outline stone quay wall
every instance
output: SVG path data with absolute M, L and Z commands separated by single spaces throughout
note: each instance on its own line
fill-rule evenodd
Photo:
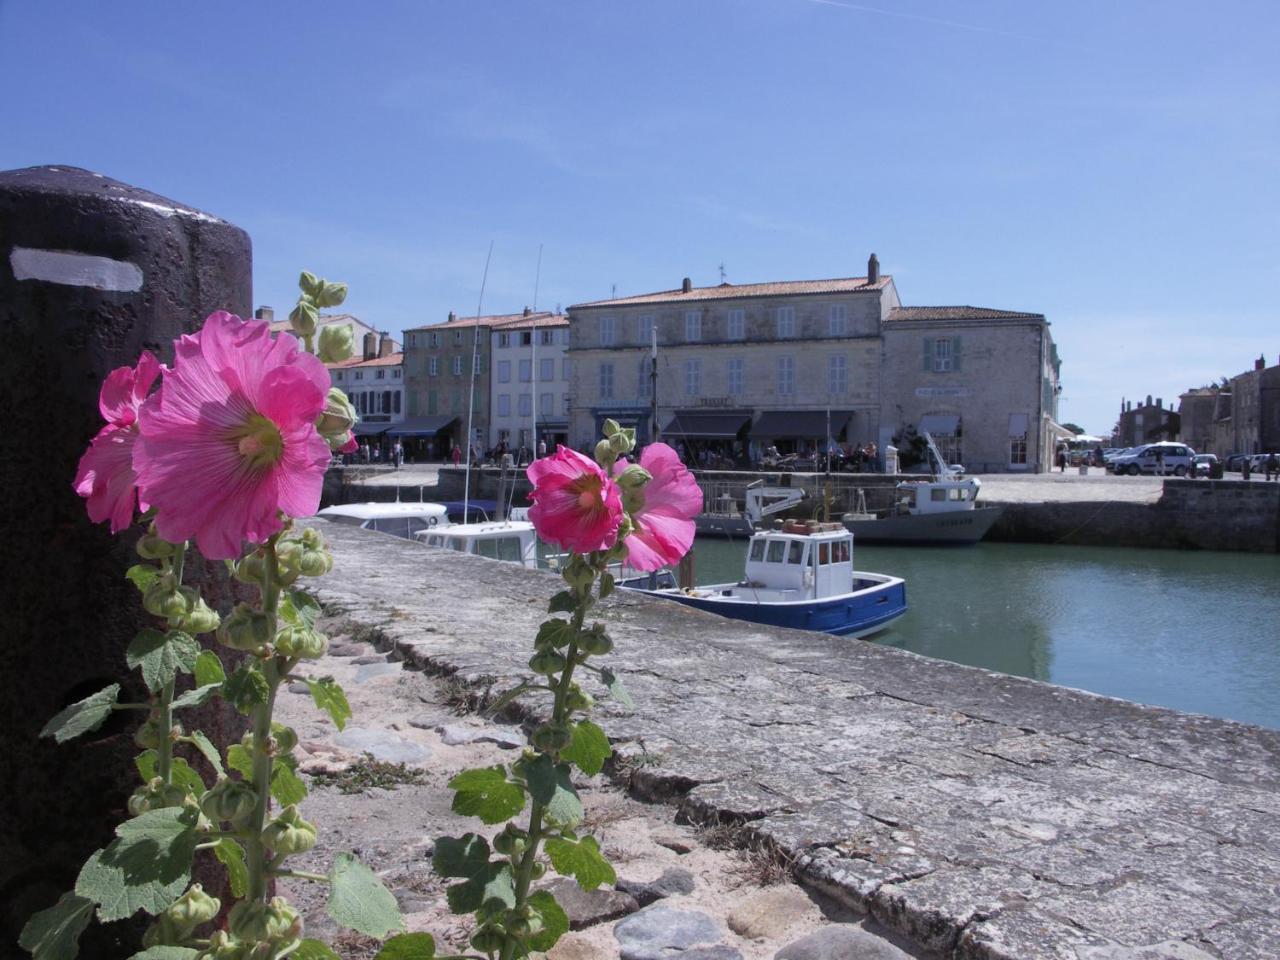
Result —
M 1007 960 L 1148 958 L 1274 960 L 1280 937 L 1280 732 L 1128 702 L 948 663 L 865 642 L 743 624 L 623 591 L 599 609 L 617 645 L 609 659 L 637 702 L 632 712 L 602 698 L 598 718 L 615 743 L 611 775 L 640 796 L 672 803 L 687 820 L 736 824 L 742 838 L 789 860 L 800 880 L 866 912 L 919 946 L 920 955 Z M 409 664 L 495 695 L 524 677 L 533 635 L 559 582 L 554 575 L 430 548 L 367 531 L 315 521 L 333 545 L 336 567 L 320 586 L 321 601 L 362 635 L 396 651 Z M 535 720 L 542 701 L 531 699 L 524 717 Z

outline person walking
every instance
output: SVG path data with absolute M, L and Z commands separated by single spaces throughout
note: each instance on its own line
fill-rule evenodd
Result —
M 462 453 L 459 445 L 455 443 L 452 448 L 451 457 L 452 464 L 456 467 L 460 464 Z
M 1061 472 L 1064 473 L 1067 462 L 1067 452 L 1065 447 L 1059 447 L 1057 457 L 1057 463 Z
M 1265 480 L 1270 481 L 1274 474 L 1277 480 L 1280 480 L 1280 459 L 1274 451 L 1268 457 L 1264 463 L 1265 473 Z
M 544 458 L 547 454 L 547 445 L 545 437 L 544 437 L 539 440 L 537 447 L 537 458 Z

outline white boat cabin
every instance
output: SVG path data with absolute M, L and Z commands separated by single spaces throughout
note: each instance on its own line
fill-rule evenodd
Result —
M 332 522 L 373 530 L 408 539 L 414 538 L 417 533 L 450 523 L 445 505 L 437 503 L 366 502 L 330 506 L 319 511 L 317 515 Z
M 932 514 L 974 509 L 981 485 L 976 476 L 965 479 L 952 479 L 921 481 L 904 481 L 896 486 L 894 513 L 899 514 Z
M 746 563 L 744 587 L 776 591 L 779 599 L 818 598 L 849 594 L 853 578 L 853 535 L 840 523 L 787 522 L 779 529 L 758 532 L 751 537 Z
M 521 521 L 489 521 L 469 524 L 454 524 L 434 529 L 420 530 L 414 538 L 429 546 L 447 549 L 507 562 L 515 562 L 530 568 L 538 568 L 537 537 L 532 523 Z

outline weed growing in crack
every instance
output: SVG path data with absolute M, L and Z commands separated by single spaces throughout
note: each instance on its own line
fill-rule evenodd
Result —
M 425 783 L 425 771 L 407 767 L 404 763 L 392 763 L 378 760 L 371 754 L 365 753 L 362 759 L 355 762 L 345 770 L 337 773 L 318 773 L 312 776 L 313 781 L 317 786 L 336 787 L 342 794 L 358 794 L 376 787 L 393 790 L 403 785 L 416 785 Z

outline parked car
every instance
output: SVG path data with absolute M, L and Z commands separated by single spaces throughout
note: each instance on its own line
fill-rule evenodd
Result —
M 1260 476 L 1265 477 L 1266 461 L 1273 453 L 1261 453 L 1253 455 L 1250 459 L 1251 471 L 1254 476 Z M 1277 458 L 1280 458 L 1280 453 L 1276 453 Z
M 1242 463 L 1246 460 L 1250 459 L 1250 455 L 1237 453 L 1228 455 L 1225 461 L 1224 470 L 1227 472 L 1240 472 Z
M 1162 441 L 1154 443 L 1142 445 L 1111 460 L 1110 468 L 1114 473 L 1131 475 L 1148 474 L 1156 474 L 1162 470 L 1164 475 L 1185 476 L 1189 471 L 1195 451 L 1186 445 L 1170 441 Z
M 1192 466 L 1191 475 L 1197 477 L 1206 477 L 1211 475 L 1213 466 L 1219 462 L 1215 454 L 1197 454 L 1192 459 Z

